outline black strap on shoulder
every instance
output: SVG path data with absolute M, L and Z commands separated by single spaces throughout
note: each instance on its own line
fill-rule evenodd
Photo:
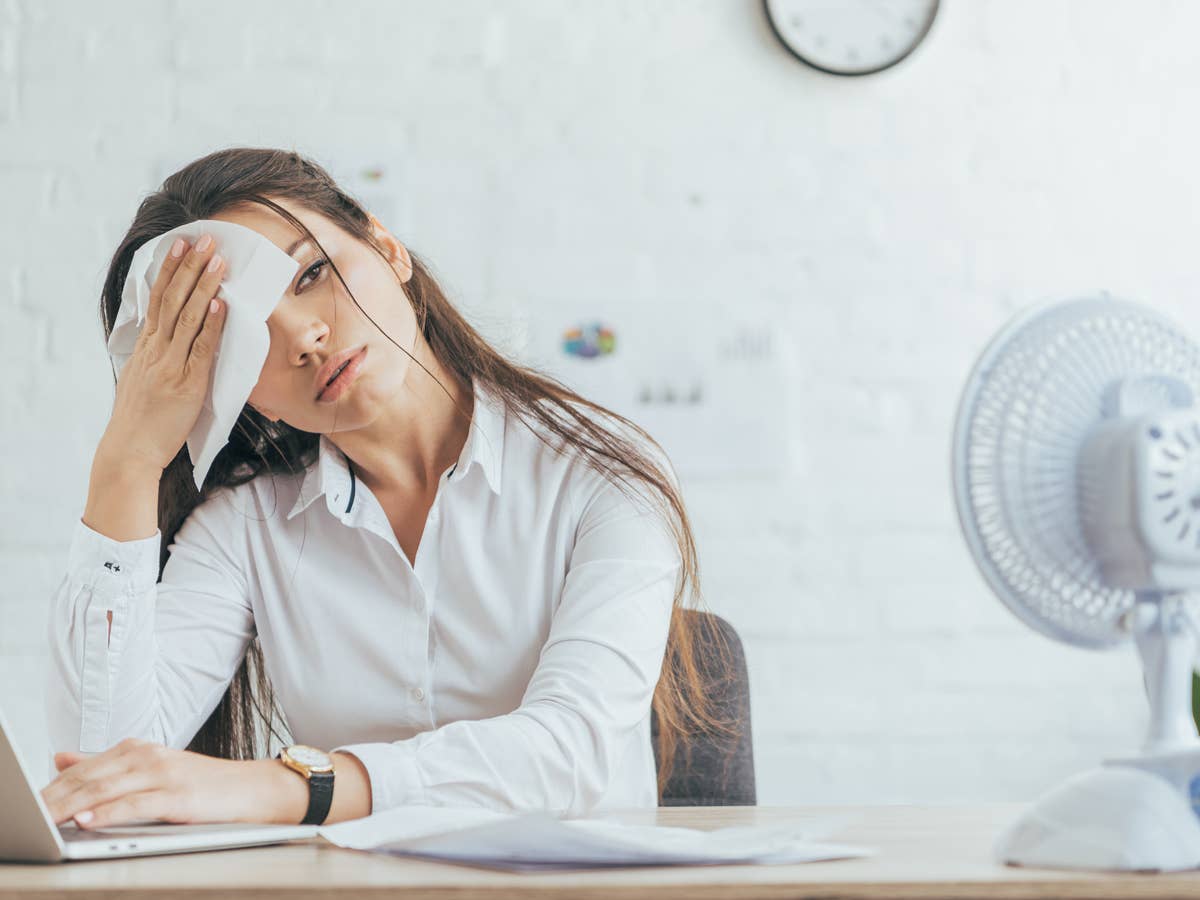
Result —
M 353 465 L 347 456 L 343 453 L 345 459 L 350 473 L 351 483 L 351 488 L 348 503 L 345 512 L 349 513 L 352 507 L 355 497 L 356 478 Z

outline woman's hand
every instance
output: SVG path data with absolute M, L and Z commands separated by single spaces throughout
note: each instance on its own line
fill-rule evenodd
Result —
M 225 315 L 224 302 L 214 299 L 225 271 L 224 260 L 217 254 L 211 236 L 204 236 L 189 250 L 186 240 L 178 238 L 166 256 L 152 286 L 144 326 L 118 378 L 113 414 L 101 444 L 111 443 L 122 458 L 134 457 L 162 472 L 179 451 L 202 411 Z M 210 301 L 217 303 L 217 310 L 210 310 Z
M 55 753 L 55 764 L 60 774 L 40 792 L 56 825 L 74 818 L 81 827 L 91 828 L 148 821 L 163 821 L 173 823 L 268 822 L 296 824 L 303 818 L 308 790 L 304 780 L 275 760 L 231 761 L 183 750 L 175 750 L 156 743 L 129 738 L 101 753 L 92 755 L 71 751 Z

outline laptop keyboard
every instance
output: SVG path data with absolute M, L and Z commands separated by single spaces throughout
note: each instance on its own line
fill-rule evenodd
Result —
M 134 837 L 160 838 L 164 836 L 206 834 L 219 835 L 231 832 L 245 832 L 259 827 L 271 828 L 276 826 L 265 825 L 259 826 L 246 823 L 165 823 L 109 826 L 107 831 L 94 831 L 63 823 L 57 827 L 64 841 L 78 841 L 111 840 L 119 838 Z
M 153 832 L 146 831 L 135 833 L 129 833 L 115 834 L 76 828 L 65 828 L 59 825 L 59 833 L 64 841 L 73 843 L 93 841 L 113 841 L 118 839 L 132 836 L 137 837 L 144 836 L 148 837 L 155 836 Z

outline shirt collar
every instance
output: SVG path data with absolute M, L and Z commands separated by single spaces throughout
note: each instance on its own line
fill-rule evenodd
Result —
M 500 489 L 506 414 L 502 399 L 493 395 L 476 381 L 473 388 L 474 404 L 468 436 L 449 480 L 457 481 L 465 477 L 474 463 L 479 465 L 492 491 L 499 496 Z M 287 516 L 289 520 L 324 493 L 329 511 L 338 516 L 348 513 L 356 506 L 357 477 L 346 457 L 327 435 L 320 433 L 318 458 L 306 468 L 299 495 Z

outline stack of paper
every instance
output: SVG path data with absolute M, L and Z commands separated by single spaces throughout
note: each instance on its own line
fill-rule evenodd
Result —
M 416 856 L 517 870 L 570 869 L 626 866 L 706 865 L 756 863 L 797 863 L 865 856 L 873 852 L 865 848 L 817 841 L 842 822 L 827 820 L 785 825 L 732 827 L 709 831 L 673 827 L 630 825 L 607 819 L 558 819 L 543 813 L 512 815 L 483 809 L 428 807 L 408 807 L 322 828 L 318 833 L 336 845 L 395 855 Z

